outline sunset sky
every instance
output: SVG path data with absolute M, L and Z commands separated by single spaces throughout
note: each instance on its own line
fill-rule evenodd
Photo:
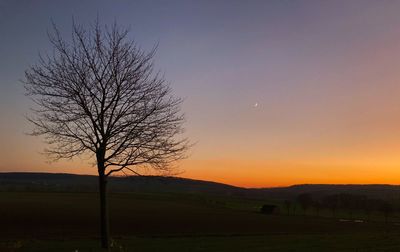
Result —
M 41 153 L 45 146 L 41 139 L 26 136 L 31 127 L 23 116 L 30 113 L 31 102 L 24 96 L 23 81 L 25 68 L 38 61 L 38 53 L 52 52 L 46 35 L 53 19 L 66 38 L 71 34 L 72 19 L 85 25 L 92 23 L 97 16 L 104 25 L 116 20 L 122 26 L 130 27 L 130 37 L 146 50 L 159 43 L 155 64 L 165 75 L 176 95 L 185 98 L 182 108 L 186 115 L 186 134 L 195 145 L 189 152 L 189 158 L 179 163 L 180 176 L 197 179 L 209 180 L 247 187 L 281 186 L 302 183 L 381 183 L 400 184 L 400 1 L 310 1 L 106 1 L 0 1 L 0 171 L 33 171 L 95 174 L 96 170 L 90 160 L 82 159 L 49 164 Z

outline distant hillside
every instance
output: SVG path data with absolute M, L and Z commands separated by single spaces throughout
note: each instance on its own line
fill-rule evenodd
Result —
M 257 193 L 267 197 L 274 198 L 291 198 L 295 197 L 299 194 L 303 193 L 307 193 L 311 194 L 315 197 L 321 197 L 332 194 L 339 194 L 346 193 L 360 195 L 364 195 L 371 198 L 390 199 L 400 199 L 400 186 L 396 185 L 376 184 L 309 184 L 304 184 L 302 185 L 295 185 L 287 187 L 268 188 L 262 189 L 256 189 Z
M 363 195 L 373 198 L 383 198 L 400 199 L 400 186 L 375 184 L 371 185 L 351 185 L 308 184 L 285 187 L 267 188 L 242 188 L 215 182 L 197 180 L 174 177 L 146 176 L 133 176 L 129 177 L 110 177 L 109 188 L 111 192 L 134 192 L 175 193 L 204 193 L 208 194 L 230 196 L 252 198 L 277 199 L 291 199 L 302 193 L 309 193 L 316 197 L 321 197 L 332 194 L 347 193 Z M 0 191 L 23 191 L 27 190 L 34 191 L 84 191 L 93 192 L 97 191 L 97 176 L 85 175 L 42 173 L 0 173 Z
M 228 195 L 239 194 L 247 189 L 241 188 L 219 183 L 173 177 L 151 176 L 131 176 L 127 177 L 109 177 L 109 190 L 113 192 L 155 192 L 198 193 L 221 194 Z M 48 173 L 0 173 L 0 190 L 29 190 L 44 191 L 48 190 L 57 191 L 97 191 L 98 187 L 98 183 L 97 176 L 87 175 L 64 174 Z

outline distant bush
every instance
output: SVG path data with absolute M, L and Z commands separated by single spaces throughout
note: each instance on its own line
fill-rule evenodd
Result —
M 260 210 L 262 212 L 260 213 L 267 214 L 272 214 L 277 210 L 277 206 L 275 205 L 270 204 L 266 204 L 262 206 Z

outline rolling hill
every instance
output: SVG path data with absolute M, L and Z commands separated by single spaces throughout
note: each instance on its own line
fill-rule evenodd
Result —
M 264 188 L 242 188 L 220 183 L 176 177 L 146 176 L 132 176 L 128 177 L 110 177 L 109 188 L 111 192 L 134 192 L 175 193 L 209 194 L 225 196 L 230 196 L 250 198 L 288 199 L 293 198 L 302 193 L 309 193 L 316 197 L 321 197 L 331 194 L 349 193 L 353 194 L 364 195 L 373 198 L 383 198 L 400 199 L 400 186 L 396 185 L 372 184 L 363 185 L 351 184 L 344 185 L 330 184 L 311 184 L 295 185 L 286 187 Z M 97 177 L 92 175 L 61 174 L 53 173 L 0 173 L 0 191 L 83 191 L 92 192 L 97 191 Z

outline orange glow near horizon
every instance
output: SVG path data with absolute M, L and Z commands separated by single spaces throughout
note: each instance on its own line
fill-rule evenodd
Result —
M 369 165 L 358 163 L 353 163 L 341 164 L 333 161 L 320 163 L 316 162 L 301 162 L 261 161 L 257 162 L 253 161 L 235 160 L 195 160 L 189 159 L 180 162 L 178 167 L 176 176 L 186 178 L 217 182 L 242 187 L 252 188 L 273 187 L 288 186 L 298 184 L 400 184 L 400 170 L 397 164 L 400 161 L 388 161 L 386 165 L 378 164 L 368 161 Z M 89 167 L 87 163 L 80 161 L 78 162 L 63 162 L 52 164 L 48 164 L 40 168 L 28 170 L 22 169 L 14 171 L 65 173 L 96 175 L 96 167 Z M 326 165 L 323 163 L 331 163 L 331 165 Z
M 205 161 L 190 161 L 184 164 L 189 168 L 187 172 L 182 174 L 183 177 L 214 181 L 242 187 L 267 187 L 288 186 L 298 184 L 400 184 L 400 169 L 394 165 L 381 166 L 375 165 L 368 166 L 354 165 L 341 165 L 337 164 L 329 165 L 317 164 L 270 162 L 248 162 L 226 161 L 209 160 Z M 206 173 L 204 167 L 209 167 Z

